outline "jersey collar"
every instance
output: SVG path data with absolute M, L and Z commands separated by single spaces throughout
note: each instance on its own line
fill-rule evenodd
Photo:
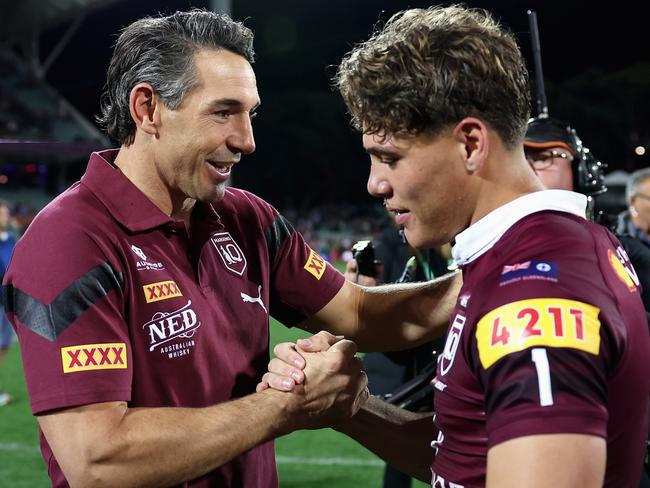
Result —
M 113 164 L 118 152 L 117 148 L 98 152 L 92 152 L 87 169 L 81 180 L 81 184 L 89 188 L 101 201 L 115 219 L 132 232 L 140 232 L 173 222 L 171 218 L 165 214 L 152 202 L 120 171 Z
M 452 257 L 459 266 L 463 266 L 473 261 L 491 249 L 507 230 L 520 220 L 529 215 L 542 211 L 556 211 L 570 213 L 586 219 L 587 196 L 578 193 L 562 190 L 544 190 L 522 196 L 494 210 L 456 236 L 454 245 L 452 249 Z

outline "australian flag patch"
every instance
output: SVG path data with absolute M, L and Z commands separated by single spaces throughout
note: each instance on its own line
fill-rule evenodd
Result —
M 559 274 L 559 264 L 547 261 L 536 261 L 533 260 L 511 265 L 505 265 L 502 270 L 500 277 L 500 286 L 523 280 L 543 280 L 557 282 Z

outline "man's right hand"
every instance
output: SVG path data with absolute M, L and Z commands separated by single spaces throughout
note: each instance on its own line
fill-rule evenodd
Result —
M 257 392 L 269 388 L 290 392 L 296 401 L 290 403 L 306 424 L 300 427 L 317 428 L 327 426 L 337 419 L 348 418 L 355 414 L 368 398 L 367 378 L 362 369 L 361 360 L 355 356 L 357 349 L 353 342 L 323 331 L 307 339 L 298 340 L 298 344 L 286 343 L 278 344 L 274 350 L 276 357 L 269 364 L 269 370 L 258 385 Z M 304 370 L 298 366 L 304 362 Z

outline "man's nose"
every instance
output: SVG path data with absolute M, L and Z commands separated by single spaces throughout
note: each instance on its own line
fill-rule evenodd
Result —
M 247 154 L 254 152 L 256 147 L 254 138 L 252 125 L 250 117 L 247 113 L 243 113 L 238 118 L 231 134 L 227 141 L 227 143 L 232 152 Z
M 377 197 L 386 198 L 390 197 L 392 193 L 392 189 L 388 180 L 380 169 L 378 169 L 376 164 L 372 163 L 367 183 L 367 189 L 370 194 Z

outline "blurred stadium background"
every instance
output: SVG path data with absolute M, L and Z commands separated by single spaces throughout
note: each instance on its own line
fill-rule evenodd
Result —
M 18 233 L 23 232 L 37 211 L 83 174 L 89 152 L 112 145 L 93 122 L 112 46 L 119 29 L 139 17 L 194 7 L 227 11 L 255 30 L 258 59 L 255 68 L 263 104 L 255 127 L 258 150 L 235 169 L 234 185 L 253 191 L 271 202 L 302 231 L 315 249 L 332 262 L 342 262 L 353 241 L 374 236 L 387 222 L 380 205 L 365 193 L 367 163 L 357 135 L 350 131 L 342 102 L 328 84 L 337 62 L 352 45 L 367 38 L 374 25 L 402 8 L 426 6 L 432 2 L 387 0 L 337 0 L 321 1 L 203 0 L 0 0 L 0 198 L 11 201 Z M 530 7 L 538 12 L 548 99 L 552 116 L 569 120 L 592 151 L 608 165 L 607 181 L 611 191 L 598 199 L 598 207 L 612 213 L 623 208 L 624 185 L 629 172 L 647 166 L 650 141 L 650 57 L 646 48 L 647 17 L 639 13 L 639 4 L 625 1 L 600 5 L 586 1 L 531 1 L 466 1 L 471 6 L 490 9 L 518 35 L 525 56 L 531 60 L 526 12 Z M 353 442 L 329 430 L 312 433 L 297 433 L 277 441 L 277 450 L 282 486 L 380 486 L 382 463 Z M 21 370 L 18 348 L 14 348 L 0 371 L 0 384 L 17 395 L 17 402 L 0 409 L 0 487 L 40 487 L 48 484 L 38 447 L 35 422 L 30 413 Z M 273 341 L 295 338 L 298 333 L 273 322 Z

